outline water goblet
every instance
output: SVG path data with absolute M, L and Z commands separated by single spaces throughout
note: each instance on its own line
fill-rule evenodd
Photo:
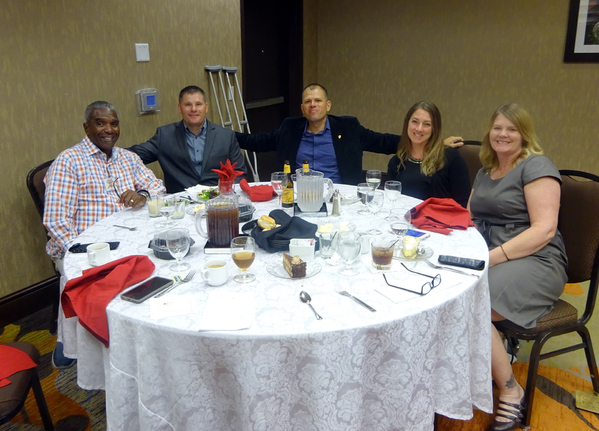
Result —
M 362 204 L 362 205 L 366 206 L 367 204 L 367 197 L 368 199 L 367 193 L 372 190 L 370 186 L 366 183 L 361 183 L 357 185 L 357 196 Z M 370 211 L 366 208 L 364 208 L 360 210 L 359 209 L 358 214 L 365 215 L 366 215 L 370 214 Z
M 371 187 L 372 190 L 376 190 L 379 186 L 381 182 L 382 175 L 380 170 L 368 170 L 366 174 L 366 180 L 367 184 Z
M 337 251 L 342 260 L 345 262 L 345 267 L 340 268 L 338 272 L 342 275 L 352 276 L 357 274 L 360 272 L 354 267 L 352 267 L 352 263 L 356 260 L 360 253 L 361 244 L 360 235 L 354 232 L 339 232 L 337 236 Z
M 169 253 L 176 259 L 176 262 L 168 267 L 175 272 L 182 272 L 190 269 L 190 264 L 182 262 L 182 260 L 187 254 L 189 250 L 191 242 L 188 229 L 181 228 L 177 228 L 166 231 L 166 242 Z
M 411 224 L 411 209 L 406 207 L 391 209 L 393 216 L 398 220 L 391 223 L 390 226 L 392 232 L 401 238 L 405 235 Z
M 384 204 L 384 199 L 385 195 L 382 191 L 378 190 L 372 190 L 367 193 L 367 205 L 371 214 L 375 215 L 380 212 Z M 378 229 L 373 228 L 367 232 L 371 235 L 380 235 L 382 232 Z
M 231 240 L 231 253 L 233 261 L 237 267 L 241 270 L 241 274 L 239 274 L 234 277 L 234 281 L 241 283 L 247 283 L 255 280 L 255 275 L 247 272 L 254 261 L 255 257 L 255 247 L 256 247 L 254 238 L 250 237 L 236 237 Z
M 283 172 L 275 172 L 271 174 L 271 185 L 273 189 L 277 194 L 279 203 L 279 208 L 283 207 L 282 206 L 281 198 L 283 190 L 283 183 L 287 177 L 287 173 Z
M 400 198 L 401 194 L 402 187 L 401 182 L 393 180 L 389 181 L 386 181 L 384 187 L 385 193 L 385 197 L 391 204 L 391 209 L 389 215 L 384 219 L 388 221 L 393 221 L 397 220 L 397 218 L 392 211 L 395 206 L 395 202 Z
M 176 209 L 173 200 L 173 196 L 169 195 L 164 195 L 163 200 L 165 205 L 159 208 L 159 212 L 166 217 L 166 221 L 161 223 L 157 224 L 157 227 L 161 229 L 167 229 L 175 225 L 170 219 Z

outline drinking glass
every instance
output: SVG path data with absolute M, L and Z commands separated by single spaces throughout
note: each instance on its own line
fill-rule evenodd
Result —
M 339 269 L 339 274 L 350 276 L 358 274 L 360 272 L 354 267 L 351 266 L 360 254 L 360 249 L 361 245 L 360 236 L 354 232 L 339 232 L 337 235 L 337 251 L 342 260 L 345 262 L 345 267 Z
M 247 283 L 255 280 L 255 275 L 247 272 L 247 271 L 254 261 L 255 257 L 255 247 L 256 247 L 254 238 L 250 237 L 236 237 L 231 240 L 231 252 L 233 261 L 237 267 L 241 270 L 241 274 L 239 274 L 234 277 L 234 281 L 241 283 Z
M 360 200 L 362 204 L 362 205 L 366 206 L 367 204 L 367 197 L 368 199 L 367 193 L 372 190 L 370 186 L 366 183 L 359 183 L 357 186 L 357 196 Z M 360 210 L 359 209 L 358 214 L 365 215 L 371 214 L 367 208 L 364 208 Z
M 283 182 L 287 177 L 287 173 L 283 172 L 275 172 L 271 174 L 271 185 L 275 192 L 277 193 L 278 197 L 279 204 L 279 208 L 283 207 L 282 206 L 281 198 L 283 190 Z
M 389 181 L 386 181 L 384 186 L 385 194 L 386 199 L 391 202 L 391 207 L 389 216 L 384 219 L 388 221 L 393 221 L 397 220 L 397 218 L 392 211 L 395 206 L 395 202 L 400 198 L 401 194 L 402 187 L 401 182 L 393 180 Z
M 390 224 L 391 231 L 401 238 L 407 231 L 410 227 L 411 223 L 411 208 L 407 207 L 399 207 L 391 210 L 392 214 L 397 220 Z
M 164 195 L 163 198 L 164 206 L 159 208 L 159 212 L 166 217 L 166 221 L 157 224 L 156 226 L 160 229 L 167 229 L 172 227 L 176 224 L 169 219 L 174 214 L 176 207 L 175 209 L 174 199 L 172 195 Z
M 368 170 L 366 174 L 366 180 L 367 184 L 371 187 L 372 190 L 376 190 L 379 186 L 381 182 L 381 179 L 382 175 L 380 170 Z
M 319 239 L 319 246 L 320 256 L 325 259 L 331 258 L 334 253 L 333 240 L 335 236 L 335 232 L 328 232 L 324 233 L 318 232 L 316 234 Z
M 176 259 L 176 263 L 169 266 L 169 269 L 176 272 L 182 272 L 190 269 L 190 264 L 181 262 L 188 252 L 190 247 L 190 237 L 188 229 L 180 228 L 168 230 L 166 233 L 166 242 L 169 253 Z
M 369 210 L 372 215 L 375 215 L 380 212 L 384 204 L 384 199 L 385 195 L 383 191 L 377 190 L 372 190 L 367 193 L 367 205 Z M 367 231 L 371 235 L 380 235 L 382 232 L 378 229 L 374 228 Z

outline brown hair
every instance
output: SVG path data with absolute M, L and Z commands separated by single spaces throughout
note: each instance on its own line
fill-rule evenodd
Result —
M 397 153 L 400 163 L 397 167 L 403 166 L 410 156 L 411 142 L 408 136 L 408 128 L 409 122 L 413 114 L 420 108 L 430 114 L 432 125 L 432 131 L 431 136 L 424 148 L 424 157 L 421 166 L 421 172 L 426 176 L 431 176 L 436 172 L 443 168 L 445 161 L 444 153 L 445 147 L 441 139 L 442 122 L 440 113 L 435 104 L 427 101 L 420 101 L 412 106 L 408 111 L 405 117 L 400 141 L 398 147 Z

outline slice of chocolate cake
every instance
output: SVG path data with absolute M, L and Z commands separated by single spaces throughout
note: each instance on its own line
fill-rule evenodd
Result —
M 285 269 L 291 278 L 301 278 L 306 276 L 306 268 L 307 264 L 298 256 L 293 257 L 288 254 L 284 253 L 283 256 L 283 265 Z

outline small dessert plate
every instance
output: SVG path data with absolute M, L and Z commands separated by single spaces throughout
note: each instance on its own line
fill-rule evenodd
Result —
M 359 199 L 357 195 L 355 194 L 343 194 L 345 195 L 341 195 L 341 204 L 344 205 L 349 205 L 358 202 Z
M 421 248 L 424 248 L 424 252 L 417 254 L 412 258 L 408 258 L 404 256 L 401 246 L 397 245 L 395 248 L 393 258 L 402 261 L 418 261 L 430 258 L 433 254 L 432 248 L 425 246 L 421 246 Z
M 291 278 L 291 277 L 284 268 L 280 260 L 276 262 L 272 262 L 266 266 L 266 269 L 269 274 L 279 278 L 287 279 L 292 280 L 300 280 L 311 277 L 319 273 L 322 269 L 320 263 L 314 261 L 310 261 L 306 262 L 306 276 L 301 278 Z

